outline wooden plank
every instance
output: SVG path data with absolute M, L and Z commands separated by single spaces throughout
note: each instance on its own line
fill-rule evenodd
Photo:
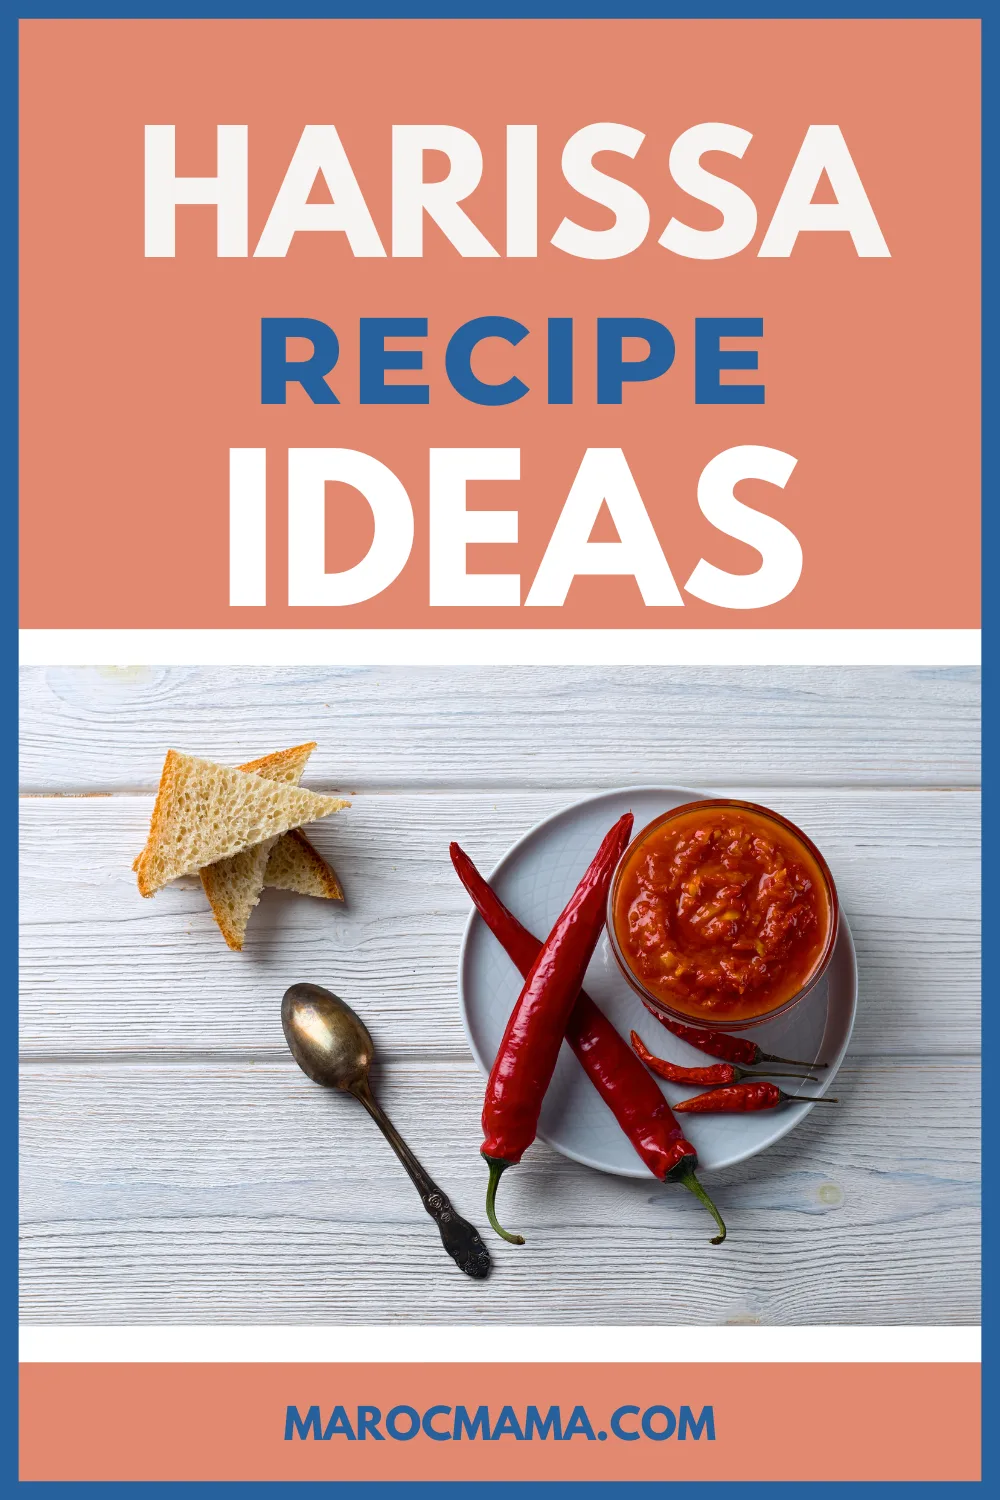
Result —
M 342 875 L 348 906 L 268 892 L 252 919 L 244 953 L 230 953 L 210 916 L 199 884 L 171 887 L 146 902 L 139 897 L 129 864 L 146 836 L 150 797 L 22 800 L 21 887 L 22 1042 L 26 1055 L 189 1049 L 281 1054 L 278 1008 L 286 985 L 304 977 L 326 983 L 358 1007 L 388 1050 L 467 1056 L 455 994 L 458 949 L 469 906 L 446 857 L 449 839 L 456 837 L 488 871 L 515 838 L 566 801 L 565 793 L 362 795 L 351 808 L 311 831 Z M 813 835 L 830 860 L 859 951 L 861 999 L 853 1047 L 871 1053 L 975 1052 L 978 1048 L 978 799 L 975 793 L 776 790 L 770 800 Z
M 283 745 L 319 740 L 306 780 L 315 787 L 358 791 L 407 786 L 496 787 L 661 784 L 711 788 L 737 778 L 747 787 L 798 784 L 970 785 L 978 781 L 979 673 L 973 668 L 340 668 L 27 668 L 22 671 L 21 784 L 28 791 L 153 790 L 168 745 L 235 764 Z
M 527 1233 L 529 1244 L 519 1251 L 489 1236 L 497 1267 L 489 1283 L 474 1286 L 451 1267 L 411 1187 L 358 1105 L 312 1086 L 291 1064 L 24 1066 L 22 1081 L 24 1189 L 23 1313 L 26 1322 L 485 1322 L 571 1324 L 857 1323 L 943 1324 L 978 1321 L 978 1069 L 970 1062 L 936 1061 L 910 1066 L 852 1057 L 838 1079 L 839 1108 L 818 1112 L 761 1157 L 708 1179 L 731 1228 L 727 1245 L 713 1250 L 703 1209 L 679 1189 L 593 1173 L 538 1144 L 503 1182 L 504 1218 Z M 484 1171 L 477 1153 L 482 1082 L 472 1063 L 396 1064 L 381 1068 L 376 1087 L 399 1127 L 463 1212 L 482 1226 Z

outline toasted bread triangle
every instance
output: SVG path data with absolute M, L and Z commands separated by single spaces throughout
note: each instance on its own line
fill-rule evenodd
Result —
M 312 752 L 316 747 L 316 742 L 309 742 L 283 751 L 274 752 L 242 765 L 239 769 L 249 774 L 254 773 L 263 775 L 270 779 L 296 785 Z M 142 856 L 141 851 L 133 861 L 131 867 L 134 873 L 138 871 Z
M 344 893 L 336 873 L 301 830 L 295 829 L 280 836 L 269 854 L 264 880 L 265 886 L 288 890 L 301 894 L 326 899 L 344 901 Z
M 151 821 L 149 838 L 139 860 L 137 873 L 140 893 L 147 897 L 172 880 L 261 843 L 296 826 L 322 818 L 349 805 L 345 800 L 313 793 L 171 750 L 167 754 Z
M 278 782 L 293 785 L 297 785 L 312 752 L 316 747 L 317 742 L 312 741 L 280 751 L 274 752 L 241 765 L 238 769 L 248 774 L 257 774 Z

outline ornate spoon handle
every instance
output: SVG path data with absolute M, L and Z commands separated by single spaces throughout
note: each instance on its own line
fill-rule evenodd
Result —
M 437 1224 L 444 1246 L 462 1271 L 473 1279 L 484 1279 L 490 1275 L 491 1259 L 488 1250 L 476 1229 L 456 1212 L 447 1196 L 427 1173 L 374 1097 L 366 1078 L 351 1090 L 379 1127 L 417 1189 L 425 1210 Z

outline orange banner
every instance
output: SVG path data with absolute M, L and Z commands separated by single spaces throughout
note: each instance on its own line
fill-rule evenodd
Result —
M 974 627 L 978 625 L 978 27 L 971 21 L 36 20 L 22 26 L 22 624 L 26 627 Z M 364 464 L 291 456 L 335 449 L 363 455 Z M 288 362 L 320 361 L 305 383 L 281 374 Z M 734 401 L 738 385 L 759 387 L 761 399 Z M 767 450 L 766 478 L 746 450 Z
M 521 1480 L 978 1480 L 980 1367 L 969 1364 L 496 1365 L 46 1364 L 21 1366 L 21 1478 L 27 1480 Z

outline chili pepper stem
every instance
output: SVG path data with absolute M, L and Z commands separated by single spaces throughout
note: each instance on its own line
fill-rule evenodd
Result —
M 744 1070 L 744 1077 L 751 1079 L 758 1078 L 792 1078 L 803 1081 L 818 1083 L 818 1079 L 809 1075 L 802 1075 L 794 1073 L 785 1073 L 766 1068 L 754 1071 Z
M 815 1068 L 827 1068 L 829 1064 L 817 1062 L 807 1063 L 801 1060 L 789 1059 L 775 1055 L 761 1052 L 756 1061 L 759 1063 L 764 1062 L 774 1062 L 808 1069 Z
M 718 1209 L 698 1179 L 693 1167 L 682 1163 L 682 1168 L 674 1179 L 686 1188 L 707 1207 L 714 1218 L 720 1230 L 720 1234 L 710 1240 L 710 1244 L 717 1245 L 723 1243 L 727 1235 L 726 1226 Z
M 501 1238 L 514 1245 L 524 1245 L 525 1241 L 521 1235 L 510 1233 L 501 1226 L 496 1218 L 495 1205 L 496 1191 L 501 1175 L 510 1163 L 498 1158 L 487 1157 L 489 1172 L 486 1200 L 486 1211 L 490 1225 Z

